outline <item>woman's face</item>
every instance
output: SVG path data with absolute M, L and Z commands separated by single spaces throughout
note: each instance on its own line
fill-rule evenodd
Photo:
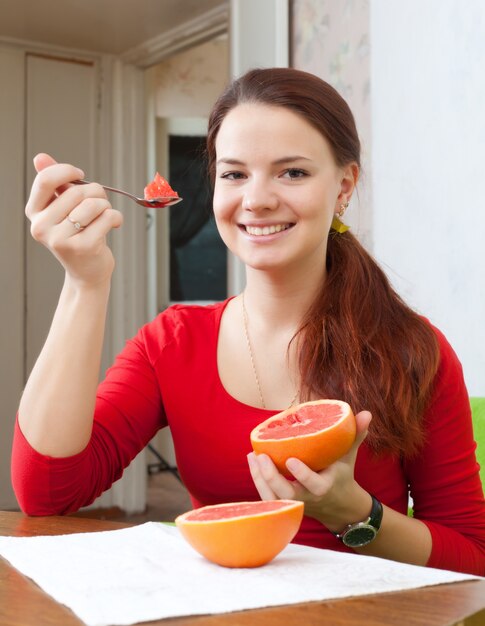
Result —
M 355 184 L 351 166 L 340 168 L 336 164 L 327 140 L 302 117 L 283 107 L 244 103 L 231 110 L 222 123 L 216 139 L 216 172 L 214 198 L 214 214 L 219 231 L 227 247 L 247 265 L 256 269 L 269 270 L 299 263 L 303 269 L 317 263 L 324 267 L 327 237 L 334 214 L 342 203 L 349 199 Z

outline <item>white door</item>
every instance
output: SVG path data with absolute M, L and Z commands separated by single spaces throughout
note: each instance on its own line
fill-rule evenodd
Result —
M 95 62 L 57 58 L 51 55 L 33 55 L 18 47 L 3 46 L 0 50 L 0 83 L 9 87 L 3 90 L 0 98 L 2 142 L 1 158 L 2 192 L 0 200 L 1 230 L 0 234 L 1 274 L 1 287 L 0 412 L 0 509 L 16 508 L 17 504 L 10 483 L 10 454 L 14 417 L 25 381 L 45 340 L 62 284 L 63 272 L 59 265 L 44 248 L 32 240 L 23 210 L 26 198 L 35 174 L 31 158 L 39 151 L 50 152 L 57 160 L 74 162 L 90 172 L 96 171 L 97 135 L 98 71 Z
M 15 508 L 16 502 L 10 482 L 10 454 L 15 413 L 24 384 L 23 319 L 24 293 L 24 215 L 23 211 L 24 199 L 23 180 L 24 162 L 24 55 L 19 49 L 0 45 L 0 160 L 0 383 L 0 509 Z
M 27 54 L 26 63 L 26 152 L 25 157 L 26 185 L 29 190 L 35 174 L 32 162 L 33 156 L 41 151 L 50 153 L 57 161 L 76 164 L 92 176 L 96 170 L 96 153 L 97 121 L 96 110 L 97 86 L 97 70 L 93 62 L 67 61 L 54 58 Z M 33 240 L 27 233 L 26 242 L 26 322 L 25 326 L 26 376 L 28 376 L 43 345 L 53 316 L 63 281 L 63 271 L 60 265 L 45 248 Z

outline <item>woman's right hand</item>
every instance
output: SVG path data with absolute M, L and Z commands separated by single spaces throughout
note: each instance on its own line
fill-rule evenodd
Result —
M 93 287 L 110 280 L 114 267 L 114 259 L 111 251 L 107 244 L 106 237 L 110 230 L 121 226 L 123 219 L 121 212 L 113 209 L 102 186 L 96 183 L 85 185 L 71 185 L 72 181 L 85 177 L 84 173 L 73 165 L 57 163 L 50 155 L 40 153 L 34 159 L 34 165 L 38 173 L 33 184 L 25 212 L 31 223 L 31 233 L 34 239 L 47 247 L 63 266 L 69 279 L 80 287 Z M 79 223 L 83 228 L 77 229 L 74 223 Z
M 358 449 L 367 436 L 369 425 L 372 417 L 370 411 L 361 411 L 355 415 L 357 430 L 356 438 L 350 450 L 343 456 L 328 467 L 318 472 L 312 470 L 299 459 L 291 458 L 286 461 L 286 466 L 293 478 L 289 479 L 280 473 L 268 455 L 249 453 L 248 458 L 251 475 L 261 498 L 265 500 L 278 499 L 291 499 L 300 500 L 305 503 L 305 515 L 315 518 L 332 531 L 339 532 L 347 525 L 365 517 L 369 513 L 371 506 L 371 496 L 355 481 L 354 472 Z

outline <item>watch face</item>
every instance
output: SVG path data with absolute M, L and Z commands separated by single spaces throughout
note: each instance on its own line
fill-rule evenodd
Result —
M 363 525 L 358 527 L 349 529 L 342 538 L 343 543 L 349 547 L 361 547 L 366 545 L 372 541 L 376 537 L 377 533 L 376 529 L 372 526 L 368 525 Z

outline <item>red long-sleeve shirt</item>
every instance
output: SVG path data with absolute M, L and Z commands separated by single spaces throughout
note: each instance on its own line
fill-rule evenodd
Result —
M 219 325 L 226 302 L 206 307 L 178 305 L 170 308 L 140 330 L 136 337 L 128 342 L 99 387 L 92 435 L 89 445 L 81 452 L 69 458 L 52 458 L 37 453 L 26 440 L 17 423 L 14 438 L 12 461 L 13 485 L 21 508 L 30 515 L 66 514 L 90 503 L 120 477 L 124 469 L 162 427 L 170 425 L 175 447 L 178 468 L 195 506 L 225 502 L 260 499 L 248 471 L 246 455 L 251 451 L 249 434 L 254 427 L 275 412 L 247 406 L 233 398 L 224 388 L 218 375 L 216 354 Z M 432 536 L 432 550 L 428 566 L 485 575 L 485 503 L 476 460 L 469 402 L 460 363 L 443 335 L 436 331 L 440 345 L 441 359 L 433 399 L 425 418 L 427 436 L 424 448 L 416 458 L 405 460 L 389 456 L 375 456 L 365 442 L 359 448 L 355 470 L 356 481 L 390 508 L 406 514 L 409 491 L 413 499 L 415 516 L 427 524 Z M 317 547 L 350 551 L 315 519 L 305 517 L 295 542 Z

